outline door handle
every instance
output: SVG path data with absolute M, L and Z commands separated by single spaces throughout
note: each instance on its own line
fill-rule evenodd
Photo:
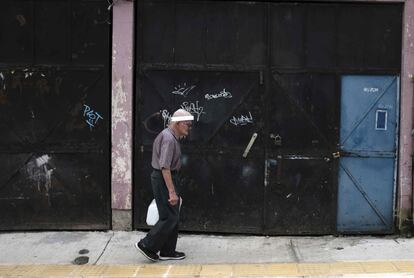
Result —
M 253 134 L 243 154 L 243 158 L 246 158 L 258 135 L 257 133 L 253 133 Z

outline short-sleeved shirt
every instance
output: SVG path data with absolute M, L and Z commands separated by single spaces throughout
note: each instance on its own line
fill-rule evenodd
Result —
M 181 159 L 180 161 L 181 154 L 181 150 L 180 145 L 178 140 L 175 136 L 173 130 L 169 128 L 165 128 L 163 131 L 158 134 L 153 143 L 152 162 L 151 164 L 154 169 L 163 170 L 161 169 L 179 170 L 181 167 Z

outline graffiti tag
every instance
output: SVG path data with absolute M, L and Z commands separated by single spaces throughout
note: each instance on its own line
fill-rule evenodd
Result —
M 164 109 L 165 110 L 161 110 L 160 113 L 163 119 L 164 127 L 165 128 L 168 124 L 170 120 L 171 116 L 171 115 L 168 111 Z
M 364 87 L 363 90 L 364 92 L 369 93 L 375 93 L 379 92 L 379 88 L 373 87 Z
M 83 116 L 87 118 L 85 121 L 89 125 L 91 132 L 92 130 L 92 129 L 97 123 L 100 119 L 103 119 L 103 117 L 97 112 L 93 110 L 92 110 L 90 106 L 84 104 L 85 109 L 84 110 Z
M 185 82 L 182 86 L 180 85 L 175 86 L 173 91 L 171 92 L 172 94 L 181 95 L 185 97 L 189 94 L 191 90 L 192 90 L 196 87 L 195 85 L 189 86 L 188 87 L 186 83 Z
M 236 126 L 243 126 L 248 124 L 252 124 L 253 122 L 253 118 L 250 112 L 247 112 L 250 114 L 245 116 L 243 115 L 242 115 L 239 117 L 237 117 L 233 116 L 231 120 L 230 118 L 230 123 L 231 123 Z
M 209 100 L 213 99 L 222 98 L 232 98 L 232 94 L 230 92 L 226 91 L 225 87 L 220 93 L 216 94 L 207 94 L 205 95 L 205 99 Z
M 206 113 L 203 110 L 205 109 L 201 106 L 199 106 L 199 101 L 194 102 L 196 103 L 190 102 L 183 102 L 181 106 L 181 108 L 189 112 L 194 115 L 196 115 L 196 119 L 198 123 L 199 120 L 201 115 Z

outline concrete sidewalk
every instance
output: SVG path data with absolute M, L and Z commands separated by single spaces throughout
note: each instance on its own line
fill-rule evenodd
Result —
M 333 265 L 344 262 L 378 262 L 397 261 L 411 264 L 397 272 L 407 275 L 414 274 L 414 239 L 400 238 L 394 236 L 384 237 L 361 236 L 337 237 L 332 236 L 312 237 L 295 237 L 289 236 L 277 237 L 183 234 L 179 237 L 177 250 L 186 252 L 187 258 L 182 261 L 170 261 L 153 264 L 163 266 L 175 265 L 179 266 L 216 264 L 223 265 L 239 264 L 260 265 L 280 263 L 292 263 L 300 265 L 315 264 Z M 132 245 L 146 234 L 142 232 L 110 232 L 42 232 L 20 233 L 0 233 L 0 265 L 72 265 L 78 263 L 86 263 L 90 265 L 144 265 L 150 263 Z M 395 263 L 392 267 L 398 269 Z
M 355 261 L 377 260 L 414 260 L 414 239 L 390 237 L 355 236 L 345 237 L 324 236 L 320 237 L 292 237 L 230 236 L 183 234 L 181 233 L 178 242 L 177 250 L 183 251 L 188 255 L 184 261 L 174 262 L 180 264 L 216 264 L 247 263 L 279 263 Z M 142 232 L 110 232 L 42 232 L 20 233 L 0 233 L 0 264 L 71 264 L 78 256 L 88 256 L 90 264 L 140 264 L 148 262 L 132 245 L 146 234 Z M 84 249 L 87 254 L 79 254 Z

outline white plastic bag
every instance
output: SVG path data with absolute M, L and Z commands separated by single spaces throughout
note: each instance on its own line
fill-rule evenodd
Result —
M 159 219 L 159 215 L 155 200 L 156 199 L 153 199 L 148 208 L 146 220 L 147 225 L 149 226 L 153 226 L 157 223 Z
M 149 226 L 153 226 L 157 223 L 159 219 L 159 215 L 158 210 L 155 199 L 153 199 L 148 208 L 146 220 L 147 225 Z M 182 204 L 182 199 L 180 196 L 180 209 Z

